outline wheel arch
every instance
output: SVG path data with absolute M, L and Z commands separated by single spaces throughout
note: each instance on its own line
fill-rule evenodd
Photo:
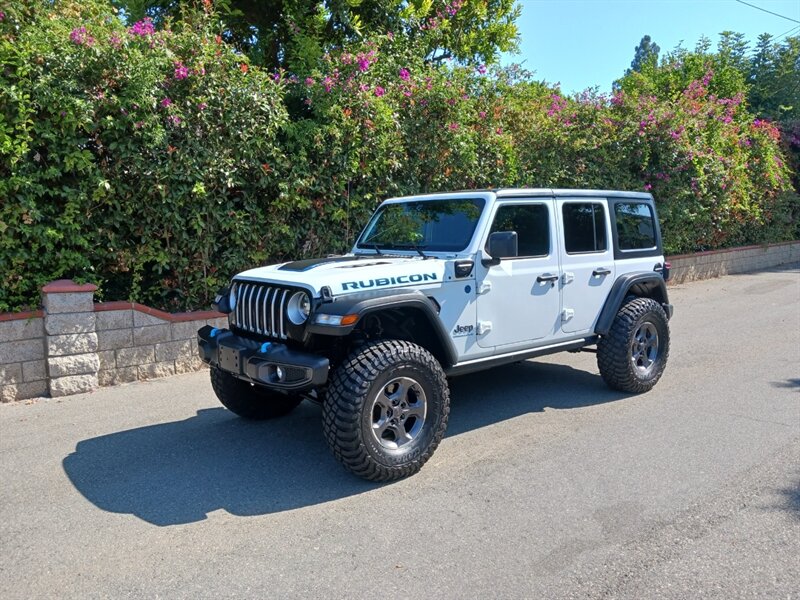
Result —
M 317 325 L 310 326 L 311 333 L 324 335 L 347 336 L 368 326 L 371 317 L 385 318 L 394 325 L 408 321 L 412 324 L 408 327 L 395 327 L 392 331 L 395 337 L 418 344 L 433 354 L 444 369 L 448 368 L 457 362 L 457 353 L 439 317 L 439 307 L 435 300 L 427 296 L 420 290 L 385 290 L 350 295 L 339 298 L 333 302 L 320 307 L 319 312 L 335 315 L 357 315 L 357 320 L 353 325 L 336 327 Z
M 607 335 L 617 313 L 627 297 L 632 296 L 653 299 L 666 309 L 668 319 L 671 315 L 671 306 L 668 301 L 668 295 L 664 279 L 659 273 L 645 271 L 641 272 L 626 273 L 616 280 L 607 298 L 596 324 L 595 333 L 602 335 Z

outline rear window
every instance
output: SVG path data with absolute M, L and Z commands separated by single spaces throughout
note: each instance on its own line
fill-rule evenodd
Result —
M 618 242 L 620 250 L 633 250 L 652 249 L 656 247 L 655 222 L 652 209 L 647 203 L 627 202 L 617 202 L 614 207 Z
M 562 210 L 566 253 L 570 254 L 602 252 L 607 249 L 606 223 L 604 206 L 599 203 L 564 203 Z

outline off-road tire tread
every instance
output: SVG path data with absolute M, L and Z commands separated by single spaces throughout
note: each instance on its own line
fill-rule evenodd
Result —
M 609 387 L 615 390 L 632 393 L 644 393 L 653 388 L 660 378 L 666 366 L 669 353 L 669 331 L 667 315 L 661 305 L 653 299 L 630 296 L 624 302 L 617 314 L 607 335 L 603 336 L 598 344 L 597 363 L 602 378 Z M 647 381 L 643 381 L 635 376 L 630 360 L 630 338 L 633 334 L 633 329 L 643 316 L 651 312 L 662 320 L 667 333 L 665 343 L 659 342 L 661 354 L 656 372 Z
M 289 413 L 301 403 L 302 398 L 298 396 L 288 395 L 251 385 L 216 367 L 211 367 L 210 376 L 212 387 L 218 399 L 227 409 L 243 418 L 251 420 L 264 420 L 280 417 Z
M 449 416 L 449 389 L 444 372 L 436 359 L 425 349 L 410 342 L 399 340 L 382 340 L 368 343 L 358 348 L 335 370 L 329 383 L 326 400 L 323 407 L 323 431 L 327 442 L 336 459 L 347 469 L 358 476 L 373 481 L 391 481 L 407 477 L 419 471 L 435 451 L 445 432 Z M 360 438 L 361 407 L 367 402 L 371 384 L 380 374 L 393 367 L 411 362 L 430 370 L 442 394 L 442 417 L 437 425 L 431 443 L 417 459 L 400 466 L 390 466 L 377 462 L 368 452 Z

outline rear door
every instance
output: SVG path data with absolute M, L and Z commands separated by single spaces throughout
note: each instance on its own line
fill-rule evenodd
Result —
M 615 267 L 609 216 L 605 198 L 558 198 L 556 202 L 559 225 L 562 233 L 559 245 L 561 268 L 562 297 L 561 330 L 565 333 L 576 334 L 593 332 L 596 321 L 615 280 Z

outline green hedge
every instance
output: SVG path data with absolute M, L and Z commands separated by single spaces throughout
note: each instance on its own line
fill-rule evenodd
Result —
M 797 235 L 796 206 L 774 125 L 752 119 L 736 93 L 720 97 L 714 90 L 714 72 L 705 72 L 665 102 L 634 81 L 610 98 L 589 93 L 569 98 L 516 68 L 486 72 L 483 67 L 427 66 L 407 42 L 387 35 L 329 56 L 309 74 L 268 73 L 251 66 L 221 41 L 214 15 L 193 14 L 156 32 L 147 21 L 127 28 L 104 2 L 29 3 L 27 12 L 6 13 L 0 24 L 0 263 L 4 274 L 0 289 L 0 311 L 36 305 L 40 285 L 59 276 L 97 283 L 106 299 L 128 298 L 170 310 L 206 307 L 216 290 L 237 270 L 274 260 L 345 251 L 376 204 L 389 195 L 492 186 L 541 186 L 651 189 L 659 202 L 668 253 L 789 239 Z

